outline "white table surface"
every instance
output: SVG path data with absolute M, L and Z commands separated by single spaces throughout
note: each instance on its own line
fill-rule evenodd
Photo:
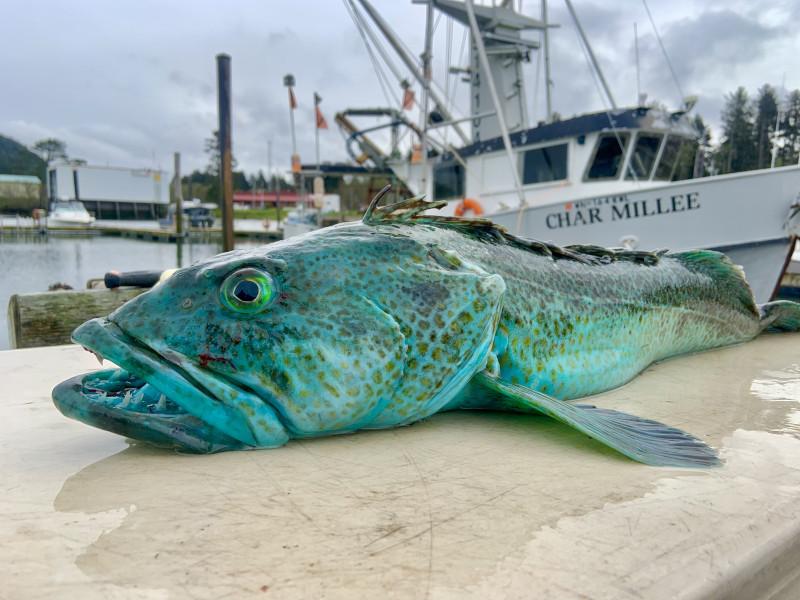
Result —
M 725 466 L 707 471 L 655 468 L 633 463 L 547 418 L 481 413 L 450 413 L 407 428 L 290 443 L 281 449 L 193 457 L 154 449 L 64 418 L 50 403 L 50 389 L 64 378 L 99 367 L 93 357 L 75 346 L 0 352 L 0 598 L 162 599 L 169 598 L 590 598 L 637 599 L 725 597 L 799 598 L 800 513 L 800 335 L 768 335 L 748 344 L 668 361 L 652 368 L 627 386 L 596 398 L 596 403 L 656 419 L 687 429 L 721 450 Z

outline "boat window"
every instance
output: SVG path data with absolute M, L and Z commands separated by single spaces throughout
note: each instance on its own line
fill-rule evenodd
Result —
M 637 136 L 636 141 L 626 174 L 626 179 L 646 180 L 650 178 L 663 134 L 655 134 L 641 133 Z
M 49 178 L 49 200 L 54 201 L 57 197 L 57 178 L 55 169 L 51 169 L 48 174 Z
M 587 175 L 587 179 L 601 179 L 616 178 L 620 172 L 620 168 L 629 137 L 627 133 L 617 133 L 615 134 L 605 134 L 600 137 L 597 144 L 593 161 Z
M 458 163 L 453 163 L 449 162 L 436 165 L 433 171 L 433 180 L 434 188 L 433 192 L 434 200 L 444 200 L 463 197 L 464 193 L 464 168 Z
M 547 147 L 528 150 L 523 153 L 523 184 L 539 183 L 567 179 L 567 143 Z
M 681 147 L 683 142 L 682 138 L 675 136 L 669 136 L 666 141 L 661 157 L 660 161 L 656 169 L 655 175 L 655 179 L 668 181 L 672 179 L 674 173 Z

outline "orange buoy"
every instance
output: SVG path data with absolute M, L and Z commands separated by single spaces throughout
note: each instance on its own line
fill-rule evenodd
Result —
M 465 198 L 455 207 L 455 215 L 459 217 L 463 216 L 468 209 L 476 216 L 481 216 L 484 212 L 484 211 L 481 205 L 477 200 L 470 198 Z

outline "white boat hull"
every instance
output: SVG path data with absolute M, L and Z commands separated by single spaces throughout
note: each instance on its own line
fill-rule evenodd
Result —
M 82 220 L 48 217 L 47 220 L 47 226 L 52 227 L 63 228 L 67 227 L 82 228 L 90 227 L 94 223 L 95 219 L 93 218 Z
M 787 167 L 689 180 L 617 195 L 568 200 L 492 214 L 487 216 L 520 236 L 550 241 L 560 245 L 579 244 L 594 244 L 611 247 L 626 246 L 641 249 L 667 248 L 671 250 L 712 249 L 723 251 L 744 268 L 758 302 L 767 302 L 776 291 L 794 246 L 795 225 L 789 218 L 792 206 L 800 192 L 800 167 Z

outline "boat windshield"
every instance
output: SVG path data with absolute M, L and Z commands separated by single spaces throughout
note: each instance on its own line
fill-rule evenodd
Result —
M 656 169 L 654 179 L 669 181 L 673 178 L 681 148 L 684 140 L 681 137 L 670 135 L 667 139 L 664 146 L 659 163 Z
M 464 197 L 464 170 L 461 164 L 453 162 L 449 162 L 436 165 L 433 170 L 433 189 L 434 200 L 445 200 Z
M 594 158 L 586 177 L 588 179 L 612 179 L 618 177 L 628 141 L 629 135 L 626 133 L 614 133 L 610 134 L 605 134 L 599 137 L 595 151 Z
M 55 210 L 59 210 L 81 212 L 86 212 L 84 205 L 79 201 L 58 201 L 54 203 L 53 208 Z
M 525 151 L 523 157 L 523 184 L 532 184 L 567 179 L 567 144 L 559 144 L 551 146 L 533 149 Z
M 652 171 L 663 135 L 651 133 L 638 133 L 632 155 L 626 173 L 626 179 L 646 180 L 650 178 Z

